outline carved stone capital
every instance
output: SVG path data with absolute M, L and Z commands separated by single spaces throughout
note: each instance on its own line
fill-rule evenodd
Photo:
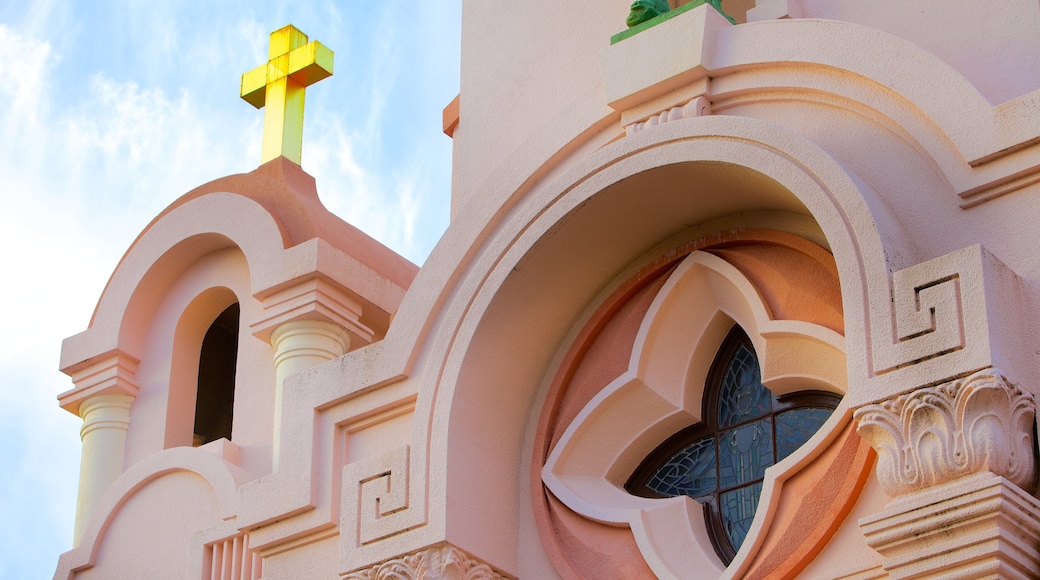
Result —
M 348 334 L 347 344 L 362 345 L 370 343 L 374 338 L 374 331 L 363 322 L 363 305 L 355 294 L 338 283 L 320 276 L 314 276 L 298 282 L 291 286 L 263 296 L 264 315 L 250 326 L 253 334 L 262 340 L 273 343 L 277 329 L 298 321 L 323 321 L 341 329 Z
M 136 396 L 140 388 L 136 381 L 135 376 L 139 362 L 136 358 L 119 350 L 114 350 L 108 355 L 66 367 L 62 370 L 71 377 L 75 388 L 58 396 L 60 406 L 70 412 L 84 417 L 88 411 L 81 407 L 85 402 L 99 396 L 128 396 L 132 399 Z
M 989 472 L 1001 476 L 1030 493 L 1036 489 L 1036 468 L 1034 438 L 1035 406 L 1033 397 L 1010 382 L 996 368 L 988 368 L 967 377 L 933 387 L 925 388 L 881 402 L 861 407 L 854 412 L 859 434 L 878 452 L 877 476 L 885 492 L 893 498 L 980 472 Z
M 489 565 L 478 560 L 452 545 L 445 543 L 381 563 L 366 569 L 353 572 L 343 576 L 343 580 L 504 580 L 506 577 L 492 569 Z

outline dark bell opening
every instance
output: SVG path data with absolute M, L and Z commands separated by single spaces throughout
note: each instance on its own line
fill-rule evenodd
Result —
M 236 303 L 224 310 L 211 325 L 206 334 L 201 346 L 194 427 L 193 446 L 199 446 L 221 438 L 231 439 L 239 328 L 240 306 Z

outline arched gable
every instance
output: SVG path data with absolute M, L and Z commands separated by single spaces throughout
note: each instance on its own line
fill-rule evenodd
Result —
M 132 357 L 142 329 L 136 326 L 141 313 L 147 313 L 161 293 L 184 268 L 207 253 L 227 247 L 237 247 L 245 254 L 253 293 L 260 295 L 307 273 L 344 257 L 349 261 L 339 272 L 324 272 L 335 280 L 347 277 L 370 278 L 379 291 L 364 297 L 380 310 L 393 311 L 416 272 L 416 267 L 327 211 L 317 199 L 312 178 L 297 169 L 281 167 L 281 180 L 263 174 L 265 167 L 251 174 L 223 178 L 184 195 L 148 225 L 120 261 L 99 301 L 88 331 L 67 340 L 62 361 L 63 369 L 117 348 Z
M 327 211 L 316 197 L 313 179 L 287 160 L 275 160 L 252 173 L 219 179 L 184 195 L 148 225 L 123 257 L 102 294 L 87 330 L 64 341 L 61 370 L 72 375 L 109 357 L 119 357 L 126 368 L 136 367 L 149 317 L 168 287 L 191 265 L 207 254 L 226 248 L 237 248 L 244 255 L 249 277 L 249 294 L 261 301 L 295 283 L 318 278 L 332 286 L 326 292 L 346 295 L 341 301 L 359 303 L 360 326 L 356 328 L 366 342 L 384 331 L 418 268 Z M 75 413 L 78 404 L 72 392 L 62 395 L 63 406 Z M 255 329 L 266 337 L 270 330 Z
M 256 479 L 277 469 L 281 436 L 281 386 L 285 376 L 382 338 L 417 269 L 414 265 L 327 211 L 318 200 L 313 179 L 292 162 L 279 158 L 248 174 L 223 178 L 186 194 L 150 223 L 122 258 L 100 299 L 88 329 L 64 342 L 61 369 L 72 377 L 76 387 L 58 397 L 63 409 L 79 414 L 83 403 L 103 401 L 119 408 L 120 423 L 103 437 L 84 438 L 84 446 L 104 455 L 106 463 L 86 462 L 79 508 L 76 541 L 94 504 L 124 469 L 164 449 L 191 444 L 196 390 L 202 387 L 198 363 L 204 335 L 219 313 L 232 304 L 239 304 L 236 360 L 227 368 L 236 369 L 234 385 L 234 413 L 250 420 L 234 422 L 233 462 Z M 291 328 L 305 337 L 278 346 L 278 331 Z
M 78 572 L 90 569 L 95 563 L 109 528 L 128 502 L 152 483 L 170 474 L 188 473 L 202 479 L 209 488 L 212 498 L 219 510 L 209 525 L 214 526 L 220 524 L 221 520 L 231 517 L 238 511 L 238 487 L 250 478 L 244 471 L 206 450 L 180 447 L 166 450 L 150 456 L 129 469 L 114 482 L 97 505 L 78 545 L 61 556 L 54 578 L 71 579 Z M 169 505 L 177 505 L 175 500 Z

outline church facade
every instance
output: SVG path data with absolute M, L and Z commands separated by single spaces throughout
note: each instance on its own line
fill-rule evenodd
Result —
M 58 398 L 61 407 L 83 418 L 83 452 L 74 547 L 60 558 L 54 578 L 291 579 L 762 579 L 1040 578 L 1040 541 L 1035 400 L 1040 385 L 1040 5 L 1033 2 L 774 0 L 673 3 L 670 10 L 624 31 L 627 2 L 498 3 L 465 0 L 463 6 L 461 91 L 443 118 L 454 147 L 451 224 L 421 269 L 327 211 L 287 129 L 257 170 L 216 180 L 185 194 L 152 221 L 124 255 L 100 298 L 88 328 L 64 342 L 60 365 L 75 387 Z M 248 100 L 257 106 L 291 110 L 295 92 L 331 73 L 331 53 L 289 30 L 286 42 L 257 73 Z

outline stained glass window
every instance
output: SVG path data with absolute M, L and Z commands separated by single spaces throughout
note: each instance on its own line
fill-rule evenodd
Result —
M 830 393 L 807 390 L 779 397 L 762 385 L 760 365 L 749 338 L 739 327 L 734 327 L 718 352 L 710 370 L 703 400 L 703 422 L 684 429 L 663 443 L 647 457 L 625 485 L 629 492 L 646 497 L 670 497 L 686 495 L 704 504 L 708 529 L 719 556 L 728 564 L 747 536 L 759 503 L 765 470 L 794 452 L 820 428 L 840 401 L 840 397 Z

